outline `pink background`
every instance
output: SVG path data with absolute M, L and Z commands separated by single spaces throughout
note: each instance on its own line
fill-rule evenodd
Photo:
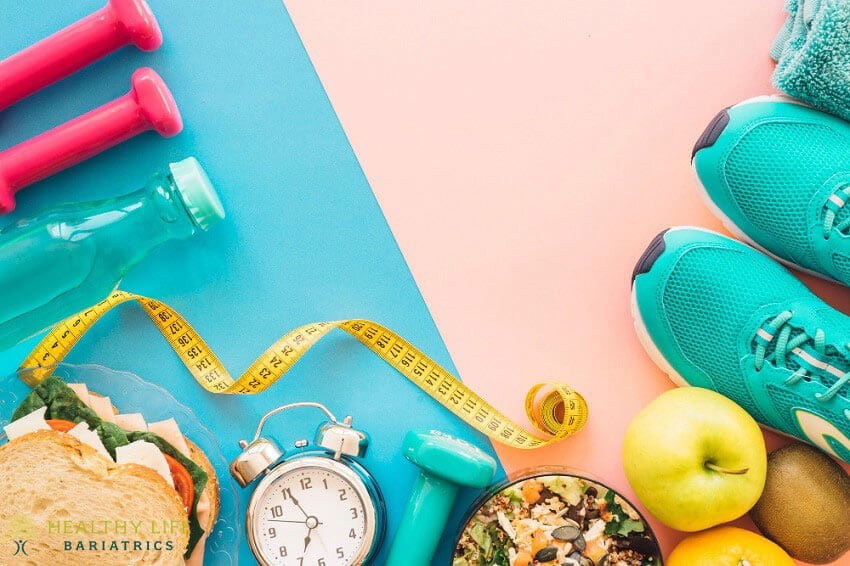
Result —
M 768 48 L 782 21 L 782 0 L 718 0 L 706 2 L 612 0 L 509 2 L 487 0 L 439 1 L 392 0 L 367 2 L 286 0 L 287 6 L 465 382 L 524 424 L 522 397 L 531 384 L 543 379 L 566 381 L 585 394 L 592 419 L 581 434 L 554 447 L 531 452 L 497 448 L 508 471 L 544 464 L 562 464 L 594 475 L 631 495 L 618 457 L 624 431 L 632 416 L 671 384 L 642 351 L 634 335 L 628 305 L 630 275 L 635 261 L 650 239 L 665 226 L 684 224 L 723 230 L 699 199 L 689 162 L 691 147 L 710 119 L 723 107 L 771 90 Z M 850 311 L 850 290 L 804 278 L 842 310 Z M 682 536 L 653 522 L 667 553 Z M 837 563 L 850 565 L 850 554 Z

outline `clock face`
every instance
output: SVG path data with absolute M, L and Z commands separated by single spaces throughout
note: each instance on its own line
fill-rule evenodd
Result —
M 368 492 L 358 477 L 342 464 L 330 460 L 327 464 L 299 466 L 268 478 L 268 483 L 259 487 L 253 503 L 253 538 L 256 549 L 268 564 L 292 566 L 332 566 L 358 563 L 370 550 L 375 531 L 373 506 L 364 504 L 364 497 L 368 499 Z

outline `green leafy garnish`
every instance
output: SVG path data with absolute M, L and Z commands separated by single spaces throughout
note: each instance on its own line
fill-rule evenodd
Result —
M 644 524 L 640 521 L 631 519 L 619 503 L 616 502 L 614 491 L 608 490 L 605 495 L 604 499 L 607 509 L 613 516 L 611 520 L 605 526 L 604 534 L 608 536 L 618 535 L 625 536 L 633 532 L 638 533 L 644 532 L 645 528 Z

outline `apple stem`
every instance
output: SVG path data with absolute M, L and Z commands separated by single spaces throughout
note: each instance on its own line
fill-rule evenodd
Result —
M 733 475 L 742 475 L 748 472 L 749 468 L 746 468 L 734 470 L 717 465 L 712 462 L 708 461 L 704 465 L 709 469 L 716 472 Z

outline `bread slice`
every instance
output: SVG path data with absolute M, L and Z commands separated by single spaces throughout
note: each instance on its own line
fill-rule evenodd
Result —
M 191 440 L 185 439 L 190 451 L 190 459 L 207 473 L 208 479 L 204 492 L 208 495 L 210 502 L 210 518 L 207 524 L 200 524 L 207 534 L 211 532 L 217 520 L 221 506 L 220 491 L 220 485 L 218 477 L 212 464 L 204 452 L 195 444 Z
M 188 520 L 180 496 L 154 470 L 138 465 L 118 465 L 69 435 L 52 431 L 39 431 L 0 446 L 0 563 L 7 564 L 93 565 L 122 564 L 178 565 L 182 563 L 189 536 Z M 26 540 L 24 555 L 16 541 Z M 79 550 L 77 544 L 82 542 L 84 550 Z

